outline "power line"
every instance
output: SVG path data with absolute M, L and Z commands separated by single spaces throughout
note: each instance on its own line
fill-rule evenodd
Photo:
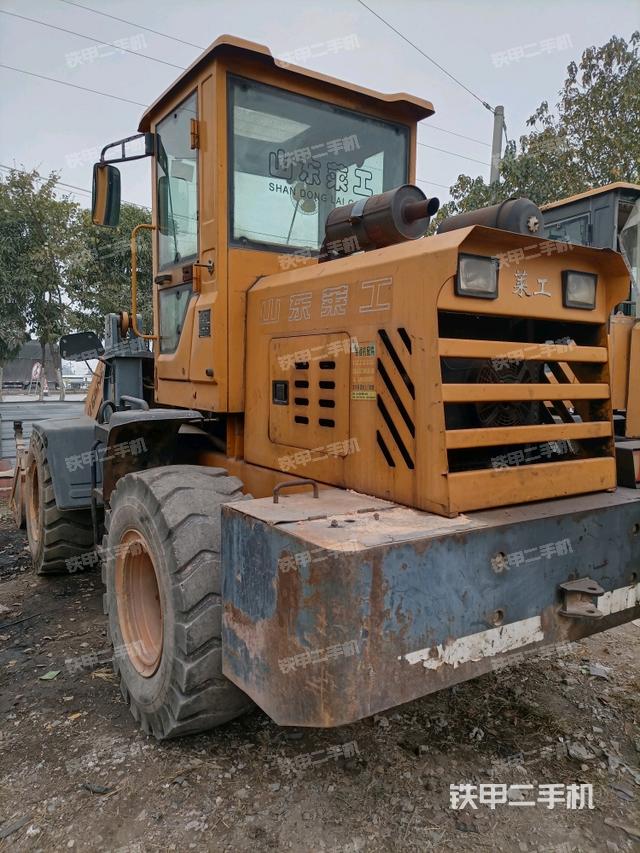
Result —
M 103 92 L 51 77 L 0 63 L 0 67 L 48 81 L 102 96 L 145 108 L 147 108 L 148 104 L 131 100 L 123 97 Z M 418 145 L 444 153 L 484 165 L 489 165 L 481 161 L 453 152 L 438 148 L 418 141 Z
M 84 91 L 145 108 L 149 105 L 111 94 L 99 91 L 73 83 L 12 66 L 0 63 L 0 67 L 24 74 Z M 0 13 L 6 14 L 11 16 L 75 35 L 79 37 L 91 39 L 92 37 L 61 28 L 50 24 L 13 13 L 0 9 Z M 484 165 L 490 165 L 473 158 L 443 149 L 418 141 L 418 145 L 444 153 Z M 430 125 L 431 128 L 474 142 L 485 145 L 485 143 L 467 136 L 434 125 Z M 127 50 L 123 48 L 128 53 L 175 67 L 184 70 L 182 67 L 139 53 L 135 51 Z M 105 14 L 81 5 L 70 0 L 60 0 L 70 5 L 79 6 L 82 8 L 86 8 L 90 11 L 95 11 L 99 14 Z M 106 42 L 97 42 L 104 45 L 110 45 Z M 132 23 L 121 19 L 117 19 L 128 23 Z M 158 33 L 160 36 L 165 34 Z M 108 15 L 106 17 L 114 17 Z
M 437 130 L 475 143 L 480 144 L 486 147 L 491 148 L 490 144 L 484 141 L 473 138 L 460 133 L 448 130 L 432 124 L 430 121 L 428 125 L 424 125 L 425 129 L 432 130 Z
M 201 46 L 141 25 L 112 15 L 70 0 L 60 0 L 60 2 L 86 10 L 110 19 L 136 27 L 140 29 L 154 34 L 200 50 L 205 50 L 206 48 Z
M 59 181 L 55 181 L 53 185 L 60 186 L 91 195 L 92 195 L 92 191 L 78 186 Z M 0 164 L 0 169 L 10 172 L 15 171 L 20 173 L 29 175 L 31 173 L 26 170 L 15 167 L 9 167 L 3 164 Z M 147 210 L 151 210 L 149 207 L 135 203 L 122 199 L 123 203 L 124 203 Z M 34 179 L 41 182 L 47 182 L 48 178 L 40 176 L 34 176 Z
M 148 105 L 115 95 L 103 92 L 58 79 L 8 65 L 0 63 L 0 67 L 48 81 L 74 88 L 87 92 L 142 107 L 146 108 Z
M 502 126 L 506 145 L 507 144 L 509 143 L 509 139 L 505 121 L 503 116 Z
M 137 27 L 140 29 L 173 41 L 205 51 L 206 47 L 193 43 L 184 40 L 139 24 L 104 12 L 84 5 L 73 0 L 59 0 L 59 2 L 85 10 L 122 23 Z M 432 129 L 483 145 L 487 147 L 491 147 L 488 143 L 467 136 L 429 123 L 428 130 Z
M 479 96 L 470 89 L 441 65 L 387 21 L 387 20 L 377 13 L 362 0 L 357 0 L 358 3 L 365 8 L 396 34 L 417 51 L 425 58 L 434 65 L 479 102 L 487 109 L 492 112 L 494 111 L 491 106 Z
M 91 191 L 87 189 L 59 181 L 56 181 L 55 184 L 73 189 L 91 195 Z M 424 183 L 443 188 L 448 190 L 450 187 L 442 184 L 424 179 L 416 178 L 418 182 Z M 3 169 L 7 171 L 16 171 L 25 174 L 31 174 L 26 170 L 7 166 L 3 164 L 0 164 L 0 169 Z M 140 205 L 123 199 L 123 202 L 128 204 L 148 210 L 150 210 L 150 208 L 144 205 Z M 49 179 L 40 176 L 36 179 L 43 182 Z
M 490 164 L 468 156 L 460 154 L 456 152 L 452 152 L 433 146 L 420 142 L 418 142 L 418 145 L 443 153 L 463 159 L 471 161 L 482 165 L 489 166 Z
M 92 191 L 78 186 L 55 180 L 54 185 L 69 188 L 92 196 Z M 9 172 L 14 171 L 24 174 L 31 175 L 29 171 L 15 167 L 10 167 L 0 163 L 0 169 L 2 169 Z M 122 199 L 123 203 L 127 204 L 147 210 L 151 210 L 149 207 L 128 201 L 126 199 Z M 45 182 L 50 179 L 40 176 L 34 176 L 34 179 L 41 182 Z
M 111 43 L 102 41 L 91 36 L 73 31 L 42 21 L 24 16 L 4 10 L 0 10 L 0 13 L 19 19 L 30 22 L 91 41 L 104 46 L 113 46 Z M 154 57 L 144 54 L 140 52 L 122 47 L 117 49 L 137 57 L 146 59 L 181 70 L 185 70 L 184 66 L 177 65 L 173 63 Z
M 443 188 L 450 191 L 450 187 L 436 182 L 430 181 L 424 179 L 416 178 L 416 181 L 419 182 L 424 183 Z

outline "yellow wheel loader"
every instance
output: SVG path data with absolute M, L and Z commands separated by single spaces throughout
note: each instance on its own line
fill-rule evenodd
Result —
M 640 492 L 617 486 L 608 316 L 628 298 L 628 271 L 619 253 L 546 238 L 542 211 L 525 198 L 444 221 L 436 236 L 424 237 L 438 203 L 415 186 L 417 125 L 435 112 L 429 101 L 402 93 L 386 95 L 279 62 L 262 46 L 227 36 L 217 39 L 141 117 L 138 135 L 106 145 L 94 170 L 93 220 L 96 225 L 118 225 L 121 162 L 148 156 L 152 172 L 153 220 L 132 234 L 132 310 L 107 316 L 104 341 L 82 332 L 61 339 L 62 358 L 99 357 L 101 370 L 82 418 L 36 423 L 25 465 L 26 521 L 36 572 L 75 571 L 101 563 L 112 655 L 124 696 L 141 728 L 161 739 L 204 730 L 241 714 L 255 702 L 280 725 L 330 727 L 354 721 L 486 672 L 511 656 L 582 637 L 640 617 Z M 153 328 L 143 329 L 137 306 L 137 241 L 153 241 Z

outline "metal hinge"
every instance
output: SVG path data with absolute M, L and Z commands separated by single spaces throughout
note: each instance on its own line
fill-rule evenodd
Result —
M 604 594 L 604 590 L 598 583 L 587 577 L 563 583 L 559 585 L 563 597 L 562 608 L 559 614 L 571 618 L 588 618 L 597 619 L 605 615 L 597 607 L 597 597 Z
M 190 123 L 190 146 L 191 150 L 200 148 L 199 135 L 199 120 L 191 118 Z

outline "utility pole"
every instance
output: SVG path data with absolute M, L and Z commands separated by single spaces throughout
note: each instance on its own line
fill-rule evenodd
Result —
M 502 138 L 504 126 L 504 107 L 501 105 L 495 107 L 493 111 L 494 117 L 490 174 L 490 184 L 494 184 L 498 181 L 500 168 L 502 145 Z

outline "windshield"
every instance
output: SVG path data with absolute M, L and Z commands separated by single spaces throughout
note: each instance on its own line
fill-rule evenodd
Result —
M 159 235 L 159 268 L 165 267 L 197 255 L 197 221 L 198 217 L 197 180 L 197 151 L 191 147 L 191 120 L 197 118 L 196 94 L 194 93 L 157 125 L 157 195 Z
M 408 127 L 378 120 L 316 100 L 241 78 L 231 77 L 229 98 L 231 131 L 230 204 L 231 238 L 236 245 L 257 244 L 265 248 L 286 248 L 316 251 L 323 241 L 326 216 L 335 207 L 363 199 L 408 182 Z
M 640 293 L 640 280 L 639 276 L 640 254 L 640 197 L 636 202 L 619 236 L 620 250 L 624 257 L 630 272 L 632 283 L 632 300 L 637 306 Z

